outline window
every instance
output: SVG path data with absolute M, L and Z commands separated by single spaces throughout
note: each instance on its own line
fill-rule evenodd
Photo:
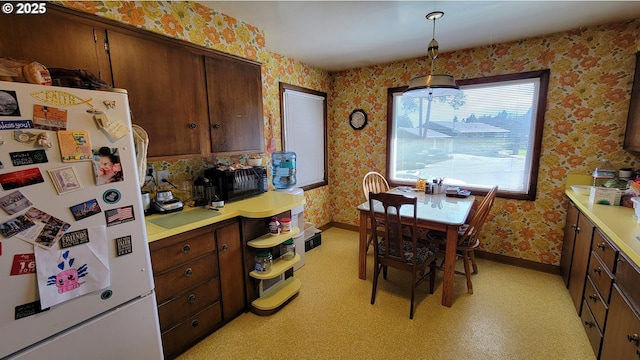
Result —
M 280 83 L 281 112 L 283 120 L 282 142 L 284 151 L 296 152 L 296 186 L 307 190 L 327 184 L 326 127 L 326 110 L 327 102 L 325 93 L 303 88 L 288 84 Z
M 413 185 L 418 178 L 428 179 L 443 178 L 446 185 L 457 185 L 471 190 L 484 191 L 497 184 L 501 197 L 535 200 L 537 177 L 549 75 L 549 69 L 524 73 L 504 75 L 458 81 L 460 92 L 454 96 L 427 98 L 410 97 L 402 94 L 406 87 L 389 89 L 388 94 L 389 99 L 387 141 L 387 176 L 392 185 Z

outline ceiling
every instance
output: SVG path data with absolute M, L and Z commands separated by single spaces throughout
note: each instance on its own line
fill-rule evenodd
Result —
M 426 14 L 434 10 L 444 11 L 445 16 L 436 21 L 435 39 L 440 43 L 440 53 L 561 32 L 588 26 L 605 24 L 640 18 L 640 1 L 289 1 L 237 1 L 199 1 L 214 10 L 226 14 L 264 30 L 268 50 L 329 71 L 337 71 L 423 56 L 427 55 L 427 45 L 432 38 L 433 22 L 425 19 Z

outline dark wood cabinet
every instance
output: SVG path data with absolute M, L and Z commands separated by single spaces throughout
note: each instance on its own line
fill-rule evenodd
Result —
M 203 60 L 202 56 L 193 53 L 184 48 L 137 36 L 110 30 L 108 35 L 114 87 L 127 89 L 133 118 L 132 122 L 143 127 L 149 135 L 148 157 L 163 157 L 175 155 L 200 155 L 202 146 L 201 132 L 206 129 L 207 109 L 205 93 L 205 81 Z
M 565 284 L 568 288 L 569 283 L 571 264 L 573 256 L 575 240 L 578 226 L 579 211 L 573 202 L 569 201 L 567 212 L 565 229 L 560 264 L 560 268 Z
M 600 357 L 601 360 L 636 359 L 640 356 L 640 351 L 639 347 L 640 341 L 640 319 L 637 313 L 618 287 L 614 284 L 611 300 L 607 329 L 605 334 Z
M 232 319 L 244 312 L 246 308 L 245 299 L 245 289 L 243 265 L 243 252 L 239 222 L 234 222 L 230 224 L 216 229 L 215 234 L 219 258 L 220 274 L 220 280 L 222 292 L 223 318 L 227 321 Z
M 0 16 L 0 56 L 37 61 L 48 67 L 88 70 L 116 88 L 127 89 L 133 123 L 142 126 L 149 135 L 148 159 L 165 161 L 168 157 L 181 158 L 219 154 L 264 153 L 261 64 L 185 42 L 142 30 L 121 23 L 50 4 L 45 15 L 31 16 Z
M 636 55 L 636 63 L 635 72 L 631 96 L 628 116 L 623 147 L 626 150 L 637 152 L 640 152 L 640 51 Z
M 105 29 L 97 24 L 57 11 L 52 6 L 45 14 L 16 16 L 17 15 L 0 15 L 0 57 L 7 57 L 38 62 L 49 68 L 86 69 L 107 83 L 112 85 L 108 53 L 105 47 L 106 38 Z
M 582 303 L 587 273 L 587 268 L 589 260 L 593 235 L 595 227 L 586 216 L 578 216 L 577 228 L 569 278 L 569 284 L 568 289 L 577 312 L 581 314 Z
M 264 146 L 261 69 L 260 65 L 253 64 L 238 60 L 220 57 L 205 56 L 207 91 L 209 107 L 211 153 L 231 153 L 264 152 Z
M 200 340 L 240 314 L 245 310 L 245 285 L 242 259 L 243 255 L 239 221 L 234 219 L 189 231 L 150 243 L 150 248 L 164 353 L 166 358 L 174 358 Z

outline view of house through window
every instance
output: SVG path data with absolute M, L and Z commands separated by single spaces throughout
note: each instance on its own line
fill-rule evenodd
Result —
M 487 189 L 497 184 L 502 194 L 507 193 L 516 198 L 534 198 L 547 86 L 548 70 L 534 73 L 529 73 L 475 80 L 458 81 L 461 89 L 456 96 L 421 98 L 402 94 L 403 88 L 389 90 L 393 105 L 389 130 L 388 177 L 391 182 L 402 184 L 414 184 L 417 179 L 423 178 L 429 181 L 436 178 L 444 178 L 445 183 L 472 189 Z

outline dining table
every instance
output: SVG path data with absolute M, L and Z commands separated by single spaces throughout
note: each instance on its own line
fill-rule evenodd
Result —
M 475 201 L 475 196 L 459 197 L 447 196 L 443 193 L 437 194 L 426 194 L 413 188 L 400 187 L 391 189 L 389 192 L 417 198 L 417 223 L 419 228 L 446 232 L 446 239 L 442 300 L 442 306 L 452 307 L 455 269 L 457 253 L 458 228 L 465 223 Z M 365 202 L 356 207 L 360 212 L 359 235 L 358 273 L 360 279 L 366 279 L 367 241 L 370 218 L 369 203 Z M 382 219 L 384 215 L 382 205 L 378 211 L 378 206 L 374 206 L 375 214 Z M 413 209 L 407 209 L 407 215 L 413 215 Z M 405 211 L 401 208 L 401 215 Z

